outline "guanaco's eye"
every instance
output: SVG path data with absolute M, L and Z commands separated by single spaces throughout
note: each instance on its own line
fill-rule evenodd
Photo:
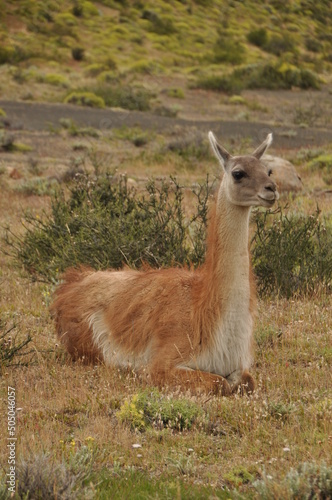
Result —
M 268 171 L 268 176 L 272 176 L 271 175 L 273 172 L 272 168 L 271 170 L 270 168 Z
M 234 171 L 232 173 L 233 178 L 237 181 L 239 181 L 246 176 L 245 172 L 238 170 Z

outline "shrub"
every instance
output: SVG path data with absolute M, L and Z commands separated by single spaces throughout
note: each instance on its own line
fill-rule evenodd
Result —
M 277 482 L 270 478 L 265 477 L 261 480 L 254 483 L 254 487 L 261 499 L 284 498 L 295 500 L 296 499 L 328 499 L 332 497 L 332 468 L 324 463 L 319 465 L 314 463 L 302 463 L 296 470 L 292 469 L 290 471 L 283 480 Z
M 17 325 L 13 323 L 10 327 L 7 321 L 0 317 L 0 368 L 17 364 L 22 366 L 29 365 L 35 353 L 34 349 L 31 351 L 27 350 L 27 347 L 32 340 L 30 335 L 27 336 L 25 340 L 19 341 L 17 339 L 17 335 L 14 335 L 16 331 Z
M 286 63 L 261 63 L 259 64 L 253 64 L 234 69 L 231 74 L 218 76 L 214 75 L 199 77 L 195 83 L 195 87 L 219 91 L 232 92 L 230 93 L 239 92 L 245 88 L 252 89 L 257 89 L 264 88 L 273 90 L 280 89 L 291 89 L 293 86 L 305 89 L 319 89 L 319 78 L 310 70 L 298 68 Z
M 184 99 L 185 97 L 185 96 L 184 92 L 182 88 L 177 88 L 176 87 L 168 89 L 167 94 L 168 96 L 173 98 Z
M 135 73 L 145 74 L 149 74 L 151 75 L 157 73 L 160 68 L 155 62 L 143 59 L 137 61 L 133 64 L 132 64 L 130 68 L 130 72 Z
M 0 44 L 0 65 L 14 62 L 15 56 L 15 50 L 13 47 Z
M 28 196 L 33 196 L 31 195 L 40 196 L 44 196 L 48 195 L 49 196 L 53 194 L 57 188 L 57 181 L 54 179 L 36 178 L 34 179 L 30 179 L 23 182 L 18 186 L 17 186 L 15 190 Z
M 281 56 L 284 52 L 293 52 L 295 49 L 295 45 L 293 39 L 286 33 L 280 34 L 276 33 L 269 36 L 263 48 L 267 51 L 277 56 Z
M 300 105 L 294 107 L 293 120 L 295 124 L 302 125 L 310 126 L 310 127 L 314 126 L 321 116 L 321 109 L 317 108 L 316 102 L 304 108 Z
M 75 180 L 67 201 L 62 191 L 53 193 L 51 199 L 51 212 L 40 218 L 30 213 L 25 214 L 26 231 L 23 239 L 14 235 L 7 228 L 6 239 L 11 253 L 34 277 L 53 282 L 58 273 L 71 266 L 83 263 L 98 269 L 113 268 L 120 268 L 124 262 L 133 267 L 140 267 L 143 261 L 155 267 L 183 264 L 197 265 L 202 261 L 205 251 L 205 229 L 207 213 L 208 183 L 193 190 L 198 202 L 197 209 L 190 219 L 186 218 L 183 207 L 183 190 L 176 180 L 164 181 L 158 186 L 154 181 L 148 182 L 144 196 L 136 196 L 134 190 L 128 188 L 125 177 L 116 178 L 109 174 L 96 178 L 81 175 Z
M 153 11 L 149 10 L 144 10 L 142 14 L 142 19 L 146 19 L 146 20 L 150 21 L 150 25 L 149 30 L 160 35 L 169 35 L 174 33 L 177 31 L 175 27 L 171 18 L 165 16 L 161 17 Z
M 83 11 L 84 17 L 90 18 L 92 16 L 97 16 L 99 15 L 99 11 L 96 5 L 93 4 L 95 3 L 88 1 L 84 1 L 83 4 Z
M 327 185 L 332 185 L 332 154 L 324 154 L 317 157 L 309 162 L 308 167 L 309 169 L 314 171 L 317 170 L 321 172 L 322 174 L 323 179 Z
M 129 424 L 133 430 L 137 429 L 142 431 L 151 426 L 157 429 L 167 428 L 179 431 L 189 430 L 192 426 L 202 414 L 201 408 L 196 404 L 184 399 L 175 399 L 168 396 L 164 395 L 156 389 L 147 389 L 133 396 L 130 400 L 125 401 L 116 415 L 119 421 Z
M 232 95 L 228 100 L 229 104 L 238 105 L 245 105 L 247 103 L 246 99 L 241 96 L 237 95 Z
M 267 32 L 265 28 L 259 28 L 261 29 L 256 29 L 249 32 L 247 36 L 247 39 L 250 43 L 259 47 L 265 47 L 263 46 L 267 43 L 268 35 L 267 37 Z
M 319 53 L 322 49 L 322 45 L 316 38 L 312 37 L 309 37 L 305 39 L 305 43 L 306 49 L 312 52 Z
M 139 127 L 128 127 L 124 126 L 118 129 L 113 129 L 114 136 L 119 139 L 127 140 L 133 143 L 137 147 L 143 146 L 147 144 L 151 135 L 149 132 L 145 132 Z
M 69 86 L 69 83 L 66 77 L 63 76 L 58 74 L 52 74 L 50 73 L 45 76 L 43 80 L 45 81 L 43 82 L 56 86 L 66 87 L 65 88 Z
M 254 219 L 256 230 L 252 242 L 252 257 L 254 269 L 258 280 L 258 289 L 262 295 L 277 294 L 287 297 L 298 294 L 313 294 L 317 288 L 322 288 L 329 292 L 332 287 L 332 228 L 320 220 L 318 209 L 315 214 L 308 216 L 287 215 L 281 208 L 276 211 L 256 212 Z
M 88 76 L 95 77 L 97 76 L 106 70 L 106 68 L 104 64 L 99 63 L 95 63 L 90 65 L 85 68 L 85 72 Z
M 77 21 L 74 15 L 68 12 L 63 12 L 57 14 L 54 20 L 53 33 L 57 36 L 75 36 L 75 29 L 77 25 Z
M 242 63 L 245 58 L 246 51 L 244 46 L 238 41 L 233 39 L 229 33 L 225 32 L 226 33 L 220 33 L 214 47 L 214 58 L 216 62 L 224 62 L 234 64 L 238 64 Z
M 163 106 L 159 106 L 155 107 L 153 111 L 155 115 L 173 118 L 175 118 L 178 114 L 181 108 L 178 106 L 169 106 L 161 105 Z
M 64 102 L 67 103 L 85 106 L 101 108 L 105 108 L 105 103 L 103 98 L 91 92 L 72 92 L 65 98 Z
M 77 61 L 82 61 L 84 58 L 85 52 L 84 48 L 80 47 L 73 47 L 71 50 L 72 58 Z
M 72 8 L 72 14 L 76 17 L 82 17 L 83 15 L 83 5 L 77 1 L 76 0 Z
M 294 86 L 306 89 L 311 88 L 315 89 L 319 88 L 319 80 L 311 71 L 304 69 L 300 69 L 285 63 L 266 63 L 262 64 L 252 65 L 234 70 L 233 74 L 233 78 L 242 80 L 245 87 L 253 89 L 256 88 L 279 89 L 289 89 Z
M 2 150 L 7 152 L 14 151 L 15 149 L 15 139 L 14 135 L 10 134 L 9 135 L 6 131 L 0 130 L 0 151 Z
M 195 160 L 202 160 L 210 157 L 210 148 L 208 142 L 202 134 L 193 132 L 189 134 L 182 138 L 180 137 L 169 142 L 166 147 L 168 151 L 171 151 L 177 154 L 183 158 L 190 161 Z
M 67 130 L 68 134 L 73 137 L 78 137 L 87 136 L 96 138 L 100 136 L 100 135 L 99 131 L 92 127 L 79 127 L 72 119 L 62 118 L 59 121 L 60 125 L 66 130 Z
M 69 500 L 81 497 L 77 491 L 82 481 L 82 473 L 74 472 L 71 467 L 64 463 L 55 463 L 47 454 L 40 454 L 21 460 L 17 467 L 17 492 L 18 498 L 23 498 L 27 500 L 41 500 L 45 499 L 54 500 Z
M 200 88 L 206 90 L 219 91 L 228 93 L 239 92 L 244 88 L 243 82 L 238 78 L 233 78 L 232 75 L 206 75 L 200 76 L 192 86 L 195 88 Z
M 116 83 L 107 83 L 101 84 L 101 83 L 92 88 L 93 92 L 103 100 L 107 107 L 120 107 L 125 109 L 134 110 L 146 111 L 150 109 L 150 101 L 153 95 L 152 93 L 143 87 L 137 86 L 133 87 L 128 85 Z

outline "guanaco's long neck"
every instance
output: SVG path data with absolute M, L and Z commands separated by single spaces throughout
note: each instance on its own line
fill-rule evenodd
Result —
M 201 319 L 213 316 L 218 321 L 227 308 L 238 307 L 240 303 L 244 307 L 249 307 L 250 295 L 250 287 L 249 283 L 250 269 L 249 251 L 248 247 L 250 207 L 237 206 L 228 202 L 223 183 L 220 188 L 217 201 L 212 210 L 208 231 L 206 260 L 202 270 L 201 294 L 200 298 L 201 314 Z

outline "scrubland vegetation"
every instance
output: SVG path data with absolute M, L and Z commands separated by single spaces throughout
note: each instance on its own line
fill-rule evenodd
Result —
M 270 126 L 283 119 L 287 121 L 289 138 L 300 127 L 330 127 L 329 98 L 332 40 L 327 27 L 331 11 L 330 2 L 253 2 L 210 0 L 176 1 L 4 1 L 0 1 L 0 90 L 3 98 L 66 103 L 98 108 L 117 107 L 129 110 L 149 111 L 174 118 L 174 126 L 161 131 L 147 131 L 136 123 L 100 130 L 64 118 L 41 133 L 9 129 L 10 116 L 0 109 L 0 286 L 0 388 L 3 404 L 0 421 L 0 499 L 10 499 L 6 483 L 7 463 L 7 386 L 16 387 L 16 498 L 33 499 L 155 499 L 255 498 L 266 499 L 332 499 L 332 399 L 331 395 L 332 271 L 332 142 L 299 148 L 271 149 L 294 163 L 303 182 L 303 191 L 284 193 L 273 211 L 254 210 L 251 217 L 250 243 L 259 296 L 253 372 L 258 387 L 252 396 L 221 398 L 153 388 L 133 371 L 73 363 L 59 344 L 48 309 L 61 271 L 70 265 L 87 264 L 97 269 L 123 266 L 199 266 L 204 259 L 208 210 L 221 174 L 210 153 L 205 134 L 177 123 L 175 116 L 185 112 L 193 99 L 197 101 L 199 113 L 223 108 L 234 120 L 267 120 Z M 225 146 L 234 153 L 249 153 L 257 140 L 249 133 L 247 138 L 232 137 Z M 283 92 L 276 99 L 259 91 L 289 92 L 297 105 L 285 104 Z M 317 106 L 316 95 L 328 97 Z
M 256 2 L 210 0 L 156 1 L 125 1 L 107 0 L 98 2 L 80 1 L 2 1 L 0 7 L 0 86 L 4 96 L 32 100 L 66 102 L 99 107 L 106 106 L 145 110 L 158 107 L 164 80 L 173 78 L 180 83 L 173 93 L 174 97 L 182 96 L 188 86 L 237 93 L 247 88 L 285 89 L 295 87 L 306 89 L 316 89 L 330 80 L 332 43 L 328 30 L 328 21 L 331 13 L 329 1 Z

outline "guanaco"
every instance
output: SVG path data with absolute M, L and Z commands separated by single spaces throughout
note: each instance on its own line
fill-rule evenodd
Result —
M 278 198 L 277 188 L 261 158 L 272 142 L 272 133 L 251 155 L 233 156 L 217 142 L 213 132 L 208 134 L 213 151 L 224 171 L 215 202 L 210 210 L 205 261 L 198 269 L 178 268 L 133 270 L 129 269 L 98 271 L 88 268 L 69 268 L 63 275 L 62 282 L 57 289 L 51 309 L 55 319 L 58 336 L 74 359 L 80 358 L 94 362 L 100 360 L 107 365 L 129 367 L 148 374 L 153 385 L 178 385 L 184 389 L 227 395 L 238 390 L 254 391 L 254 381 L 249 371 L 253 358 L 253 326 L 256 307 L 256 292 L 249 254 L 249 219 L 251 206 L 271 207 Z

